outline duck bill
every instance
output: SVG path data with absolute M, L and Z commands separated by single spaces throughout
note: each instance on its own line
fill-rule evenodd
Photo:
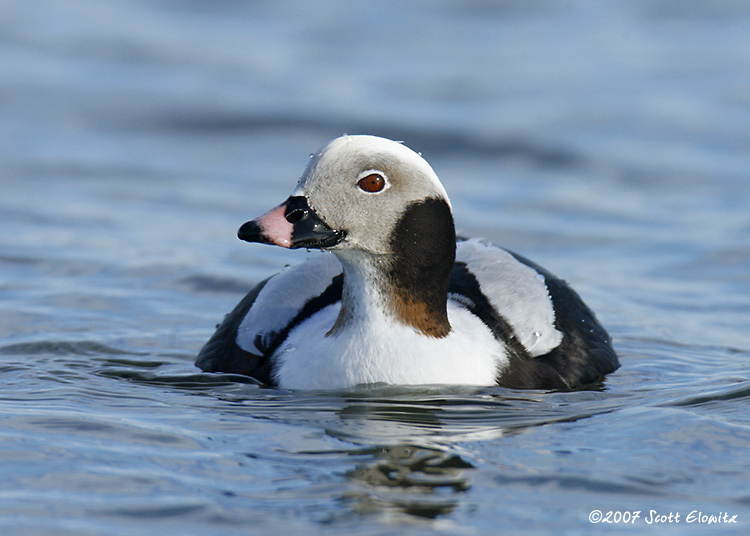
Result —
M 238 236 L 241 240 L 275 245 L 292 249 L 305 247 L 323 249 L 335 246 L 344 239 L 345 233 L 340 230 L 335 230 L 330 227 L 310 208 L 306 198 L 301 196 L 292 196 L 283 203 L 257 218 L 242 225 L 238 232 Z

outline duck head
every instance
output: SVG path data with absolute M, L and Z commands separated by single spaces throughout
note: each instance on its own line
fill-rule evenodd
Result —
M 239 238 L 246 241 L 271 244 L 289 248 L 317 248 L 335 251 L 356 250 L 385 255 L 397 253 L 397 240 L 426 240 L 425 236 L 402 236 L 414 234 L 440 236 L 454 248 L 455 240 L 450 205 L 446 192 L 430 165 L 419 155 L 401 143 L 374 136 L 359 135 L 336 138 L 312 157 L 294 192 L 285 202 L 256 219 L 245 223 L 238 232 Z

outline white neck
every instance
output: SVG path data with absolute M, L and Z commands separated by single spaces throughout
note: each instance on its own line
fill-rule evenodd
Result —
M 342 329 L 358 324 L 368 325 L 378 320 L 409 327 L 426 336 L 441 338 L 447 335 L 451 329 L 445 310 L 447 295 L 443 296 L 442 302 L 428 301 L 431 297 L 404 284 L 396 268 L 393 256 L 382 254 L 373 255 L 358 249 L 338 250 L 336 254 L 344 269 L 344 276 L 341 308 L 337 320 L 327 335 L 334 335 Z M 440 292 L 439 287 L 427 288 L 430 292 L 434 290 Z M 431 283 L 425 280 L 426 286 Z
M 348 249 L 334 252 L 344 268 L 344 275 L 341 308 L 337 319 L 329 334 L 333 334 L 355 322 L 368 324 L 380 320 L 384 317 L 393 317 L 389 312 L 387 293 L 391 290 L 384 275 L 389 261 L 388 255 L 372 255 L 357 249 Z

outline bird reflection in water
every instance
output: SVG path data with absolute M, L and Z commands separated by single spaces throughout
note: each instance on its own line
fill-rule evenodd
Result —
M 361 514 L 394 511 L 429 519 L 451 513 L 460 502 L 457 494 L 464 492 L 470 487 L 470 470 L 474 467 L 457 455 L 429 447 L 404 444 L 363 450 L 358 453 L 368 455 L 373 459 L 357 466 L 346 475 L 355 484 L 346 498 L 354 499 L 353 510 Z

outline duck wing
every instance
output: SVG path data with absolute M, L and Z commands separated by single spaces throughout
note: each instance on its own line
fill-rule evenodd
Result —
M 273 385 L 273 355 L 292 329 L 322 309 L 340 302 L 343 283 L 343 269 L 334 255 L 323 254 L 312 257 L 305 262 L 285 269 L 260 283 L 247 294 L 231 313 L 227 315 L 214 334 L 201 350 L 196 360 L 196 366 L 207 372 L 237 373 L 250 376 L 266 384 Z
M 456 261 L 451 277 L 449 289 L 451 299 L 462 304 L 485 323 L 495 336 L 506 348 L 510 363 L 498 376 L 498 385 L 514 388 L 569 389 L 594 382 L 607 373 L 617 369 L 619 364 L 608 334 L 600 324 L 593 313 L 566 283 L 538 265 L 519 255 L 477 239 L 458 241 Z

